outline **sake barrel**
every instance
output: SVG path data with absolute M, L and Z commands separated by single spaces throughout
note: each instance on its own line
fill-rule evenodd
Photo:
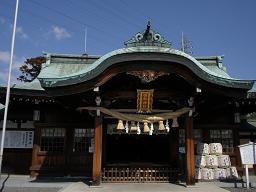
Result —
M 198 180 L 202 179 L 201 171 L 202 173 L 201 168 L 196 168 L 195 171 L 195 179 L 199 179 Z
M 232 179 L 237 179 L 238 177 L 238 173 L 236 167 L 230 167 L 226 169 L 227 175 L 226 173 L 227 177 L 227 178 Z
M 222 154 L 222 145 L 219 143 L 210 143 L 209 146 L 209 151 L 211 155 L 218 155 Z
M 213 170 L 214 174 L 214 179 L 225 179 L 226 177 L 226 169 L 222 168 L 216 168 Z
M 214 178 L 213 169 L 206 168 L 202 168 L 201 171 L 201 176 L 203 180 L 213 180 Z
M 218 164 L 220 168 L 226 168 L 231 166 L 230 158 L 229 155 L 220 155 L 216 157 L 218 158 Z
M 211 168 L 217 168 L 218 166 L 218 159 L 216 155 L 208 155 L 204 156 L 206 157 L 206 167 Z
M 209 145 L 206 143 L 198 143 L 197 146 L 197 154 L 200 155 L 205 155 L 209 154 Z
M 195 163 L 196 167 L 205 167 L 206 165 L 206 159 L 204 155 L 196 155 L 195 158 Z

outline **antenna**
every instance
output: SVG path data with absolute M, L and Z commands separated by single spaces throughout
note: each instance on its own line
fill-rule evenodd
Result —
M 88 53 L 87 52 L 87 28 L 86 26 L 84 33 L 85 31 L 84 44 L 84 54 Z
M 181 51 L 185 53 L 190 54 L 190 55 L 193 54 L 192 47 L 193 49 L 192 42 L 185 36 L 184 35 L 182 31 L 181 44 Z
M 182 37 L 181 42 L 182 46 L 181 44 L 182 47 L 182 49 L 183 53 L 185 49 L 184 48 L 184 40 L 183 31 L 181 35 L 182 35 L 181 39 Z

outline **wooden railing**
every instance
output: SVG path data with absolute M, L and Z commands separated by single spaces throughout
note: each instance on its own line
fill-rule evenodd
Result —
M 106 167 L 108 168 L 103 168 L 102 177 L 102 182 L 131 182 L 135 183 L 154 182 L 167 182 L 176 181 L 178 177 L 178 173 L 179 173 L 178 169 L 167 167 L 152 167 L 144 168 L 146 167 L 141 168 L 121 167 Z

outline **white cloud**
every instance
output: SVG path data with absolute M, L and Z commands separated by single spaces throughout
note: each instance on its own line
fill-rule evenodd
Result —
M 65 38 L 70 38 L 71 36 L 71 34 L 67 32 L 68 31 L 64 28 L 57 26 L 52 26 L 52 30 L 50 31 L 56 36 L 54 37 L 58 40 L 67 39 Z
M 0 51 L 0 84 L 4 83 L 2 82 L 7 82 L 9 66 L 10 56 L 10 52 L 6 51 Z M 25 57 L 18 57 L 14 55 L 12 69 L 12 73 L 11 82 L 13 83 L 17 83 L 17 78 L 19 74 L 19 68 L 24 62 L 25 61 Z
M 16 30 L 16 34 L 20 34 L 18 35 L 23 39 L 28 39 L 28 36 L 24 31 L 22 27 L 17 27 Z
M 10 56 L 10 52 L 6 51 L 0 51 L 0 62 L 7 63 L 9 62 Z
M 0 17 L 0 23 L 3 24 L 7 21 L 2 17 Z

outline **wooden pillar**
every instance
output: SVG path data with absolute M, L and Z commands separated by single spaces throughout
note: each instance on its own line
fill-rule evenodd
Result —
M 195 183 L 195 166 L 194 153 L 194 149 L 193 132 L 193 117 L 186 116 L 186 126 L 185 130 L 186 140 L 186 184 L 189 185 L 194 185 Z
M 40 136 L 41 132 L 39 127 L 35 126 L 34 137 L 34 142 L 32 152 L 32 158 L 30 170 L 30 176 L 32 177 L 36 177 L 38 176 L 38 172 L 40 168 L 40 164 L 38 156 L 38 154 L 40 150 Z
M 33 145 L 32 156 L 32 160 L 30 170 L 30 176 L 33 177 L 37 177 L 38 175 L 39 168 L 40 168 L 38 156 L 38 152 L 40 151 L 40 146 L 39 146 L 36 144 Z
M 101 174 L 102 150 L 102 117 L 97 117 L 96 115 L 95 120 L 95 124 L 94 141 L 94 145 L 93 162 L 93 166 L 92 175 L 93 183 L 96 185 L 100 185 L 101 181 Z

